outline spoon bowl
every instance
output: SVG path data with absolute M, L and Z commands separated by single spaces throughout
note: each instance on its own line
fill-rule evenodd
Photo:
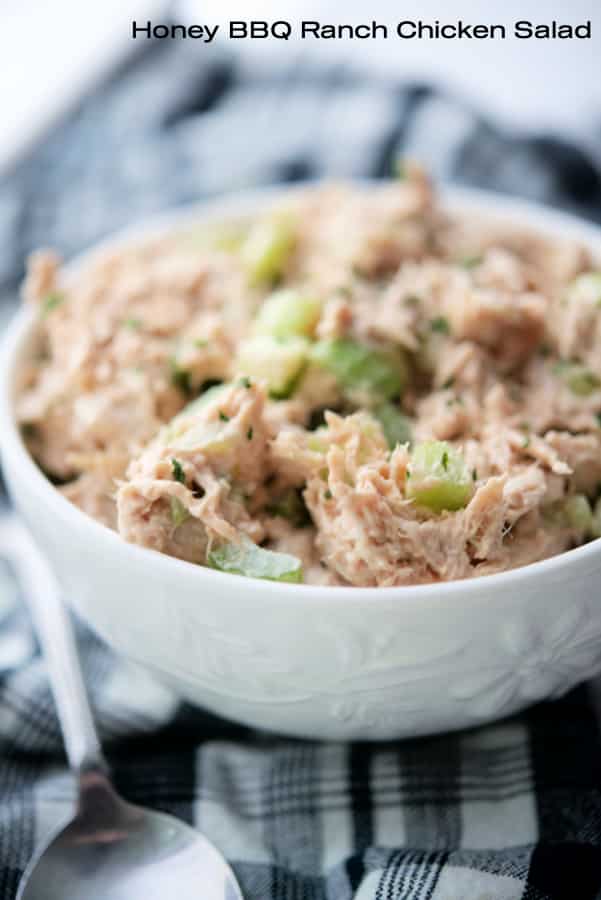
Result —
M 82 775 L 78 811 L 74 819 L 52 837 L 31 862 L 19 889 L 17 900 L 146 900 L 164 900 L 168 897 L 189 900 L 243 900 L 234 875 L 221 856 L 201 834 L 172 816 L 126 803 L 115 792 L 103 772 L 93 771 Z

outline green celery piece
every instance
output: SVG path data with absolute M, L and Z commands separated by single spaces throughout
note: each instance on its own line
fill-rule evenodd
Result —
M 596 502 L 592 511 L 590 531 L 592 537 L 597 538 L 601 537 L 601 496 Z
M 554 369 L 555 374 L 559 375 L 568 387 L 575 395 L 584 397 L 589 395 L 597 390 L 601 387 L 601 381 L 597 375 L 585 366 L 575 362 L 561 361 L 555 364 Z
M 409 418 L 402 413 L 396 406 L 391 403 L 386 403 L 374 409 L 373 414 L 377 418 L 381 425 L 390 448 L 393 449 L 399 444 L 410 444 L 412 440 L 411 424 Z
M 458 261 L 459 265 L 468 270 L 473 269 L 479 266 L 483 261 L 483 256 L 479 254 L 475 254 L 473 255 L 464 257 Z
M 559 528 L 571 528 L 576 529 L 594 537 L 601 536 L 601 505 L 598 500 L 593 510 L 587 497 L 582 494 L 575 494 L 568 497 L 545 505 L 542 509 L 544 518 L 549 525 Z
M 239 251 L 248 230 L 248 224 L 243 221 L 231 221 L 206 224 L 197 224 L 181 232 L 180 236 L 183 244 L 189 247 L 207 251 L 216 250 L 228 253 L 234 253 Z
M 257 287 L 276 282 L 282 275 L 286 265 L 294 249 L 296 241 L 295 229 L 289 218 L 280 217 L 261 220 L 255 223 L 243 243 L 240 251 L 242 262 L 246 269 L 251 286 Z
M 177 528 L 187 520 L 190 514 L 184 505 L 179 499 L 178 497 L 172 495 L 170 498 L 170 512 L 171 520 L 175 528 Z
M 334 339 L 315 342 L 311 350 L 311 360 L 333 374 L 345 392 L 364 394 L 367 402 L 380 403 L 400 395 L 407 381 L 407 372 L 405 360 L 400 352 L 375 349 L 350 339 Z
M 579 396 L 587 396 L 600 388 L 601 382 L 595 374 L 586 369 L 578 371 L 574 371 L 569 377 L 567 382 L 570 389 L 573 393 Z
M 299 492 L 294 489 L 290 489 L 274 500 L 268 508 L 268 512 L 272 515 L 281 517 L 286 519 L 298 528 L 311 522 L 310 517 L 304 502 Z
M 568 301 L 576 300 L 580 298 L 591 301 L 601 308 L 601 271 L 591 271 L 579 275 L 570 285 L 567 292 L 567 297 Z
M 243 341 L 239 346 L 236 367 L 240 374 L 266 380 L 270 394 L 274 399 L 285 399 L 292 394 L 306 365 L 308 344 L 303 338 L 297 337 L 281 340 L 265 335 Z
M 227 423 L 215 422 L 199 422 L 193 424 L 188 428 L 182 431 L 173 433 L 168 437 L 168 442 L 174 450 L 201 450 L 204 454 L 213 457 L 221 457 L 233 448 L 237 439 L 235 433 L 226 434 Z
M 438 316 L 431 320 L 430 325 L 431 331 L 437 333 L 447 335 L 450 333 L 450 326 L 447 318 L 442 316 Z
M 176 418 L 185 415 L 193 415 L 205 407 L 228 388 L 231 383 L 225 383 L 214 385 L 206 390 L 198 397 L 189 403 L 177 414 Z
M 283 289 L 272 294 L 267 298 L 259 310 L 255 323 L 254 330 L 256 334 L 267 335 L 282 339 L 298 336 L 311 336 L 318 322 L 321 310 L 321 302 L 315 298 L 293 289 Z
M 207 559 L 210 566 L 221 571 L 244 576 L 274 581 L 298 583 L 303 581 L 302 565 L 299 559 L 291 555 L 267 550 L 258 546 L 248 539 L 244 539 L 238 544 L 224 544 L 209 551 Z
M 406 483 L 406 494 L 409 499 L 436 512 L 440 512 L 444 510 L 455 511 L 467 505 L 473 493 L 473 479 L 460 453 L 445 441 L 425 441 L 414 448 L 410 458 Z
M 593 527 L 593 515 L 590 504 L 587 497 L 582 494 L 576 494 L 566 498 L 563 502 L 563 514 L 568 525 L 571 527 L 588 532 Z
M 168 424 L 164 426 L 160 433 L 162 443 L 171 445 L 176 450 L 202 449 L 204 453 L 209 453 L 213 456 L 218 456 L 228 451 L 236 443 L 236 434 L 227 432 L 227 417 L 222 413 L 217 421 L 202 421 L 187 423 L 187 419 L 198 414 L 211 402 L 215 401 L 225 390 L 231 386 L 230 382 L 209 387 L 203 394 L 185 406 Z

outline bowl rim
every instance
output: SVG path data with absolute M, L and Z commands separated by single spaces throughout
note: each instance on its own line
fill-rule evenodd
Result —
M 459 594 L 465 599 L 486 590 L 504 592 L 528 580 L 557 575 L 560 570 L 570 570 L 601 552 L 601 537 L 551 557 L 510 570 L 446 582 L 382 587 L 284 583 L 243 577 L 218 571 L 127 542 L 116 532 L 86 514 L 64 497 L 44 474 L 26 448 L 13 415 L 14 392 L 19 359 L 24 347 L 33 336 L 37 320 L 33 309 L 23 307 L 13 316 L 0 343 L 0 452 L 3 458 L 10 456 L 21 469 L 30 486 L 65 526 L 89 533 L 90 540 L 100 554 L 105 551 L 127 556 L 145 568 L 151 565 L 173 577 L 197 579 L 200 587 L 220 586 L 251 594 L 285 594 L 323 605 L 325 595 L 331 602 L 355 605 L 365 600 L 423 601 L 427 599 L 445 602 L 447 596 Z M 280 200 L 315 186 L 319 182 L 311 181 L 295 185 L 279 184 L 244 191 L 173 209 L 119 229 L 68 261 L 64 269 L 69 274 L 110 249 L 147 241 L 189 224 L 241 218 Z M 515 227 L 551 236 L 576 239 L 590 247 L 601 260 L 601 226 L 538 203 L 478 189 L 443 185 L 439 186 L 440 206 L 453 213 L 479 215 L 484 220 L 513 222 Z M 343 182 L 365 187 L 381 186 L 387 182 L 364 179 L 347 179 Z M 17 490 L 8 482 L 9 492 Z

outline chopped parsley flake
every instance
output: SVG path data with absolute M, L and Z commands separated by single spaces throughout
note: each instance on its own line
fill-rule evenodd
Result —
M 185 485 L 185 474 L 181 462 L 175 458 L 171 459 L 172 470 L 173 476 L 175 480 Z
M 219 410 L 219 417 L 221 421 L 228 422 L 230 421 L 230 417 L 227 415 L 221 410 Z
M 477 470 L 475 467 L 472 471 L 472 479 L 475 483 L 478 479 L 478 475 Z
M 42 304 L 41 312 L 44 317 L 59 306 L 64 302 L 64 295 L 57 293 L 52 293 L 47 295 Z
M 251 387 L 252 383 L 249 377 L 245 376 L 243 376 L 239 381 L 239 385 L 248 389 Z
M 142 322 L 139 318 L 131 317 L 124 320 L 122 324 L 126 328 L 130 330 L 138 330 L 142 327 Z
M 444 451 L 441 458 L 441 463 L 444 470 L 447 471 L 448 469 L 449 458 L 448 453 L 447 451 Z
M 328 488 L 324 493 L 324 498 L 327 500 L 331 500 L 333 497 L 332 493 Z
M 180 368 L 176 360 L 172 357 L 169 362 L 171 373 L 171 378 L 172 384 L 184 393 L 189 395 L 191 392 L 191 374 L 188 370 Z
M 443 389 L 449 389 L 454 386 L 455 380 L 455 376 L 450 376 L 442 385 Z
M 250 426 L 247 431 L 246 436 L 248 441 L 251 441 L 253 438 L 253 428 L 254 427 Z
M 559 360 L 552 368 L 553 373 L 559 375 L 564 381 L 571 392 L 578 396 L 583 397 L 587 396 L 596 391 L 601 387 L 601 381 L 597 375 L 593 372 L 577 362 L 573 362 L 565 360 Z
M 482 263 L 483 259 L 482 255 L 471 255 L 473 256 L 468 256 L 460 260 L 458 264 L 467 269 L 472 269 L 478 266 Z
M 519 428 L 525 432 L 525 436 L 522 441 L 522 448 L 526 449 L 530 446 L 531 440 L 529 434 L 531 427 L 529 421 L 524 421 L 519 424 Z
M 444 317 L 440 316 L 441 317 L 436 317 L 430 321 L 430 327 L 433 332 L 444 334 L 450 334 L 450 328 L 448 320 Z
M 208 339 L 198 338 L 193 341 L 193 343 L 195 347 L 200 349 L 204 348 L 209 345 L 208 344 Z

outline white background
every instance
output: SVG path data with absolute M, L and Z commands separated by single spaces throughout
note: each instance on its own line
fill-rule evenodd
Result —
M 233 18 L 309 18 L 331 23 L 378 20 L 392 25 L 402 18 L 508 24 L 516 20 L 576 22 L 593 18 L 593 39 L 589 41 L 421 41 L 353 41 L 303 44 L 303 52 L 326 55 L 328 59 L 346 55 L 365 65 L 399 75 L 411 75 L 437 81 L 462 94 L 510 126 L 528 130 L 544 128 L 574 134 L 597 135 L 601 145 L 601 0 L 420 0 L 336 0 L 180 0 L 172 6 L 176 20 L 213 23 Z M 38 139 L 59 114 L 133 46 L 130 37 L 131 19 L 160 21 L 168 6 L 161 0 L 0 0 L 0 166 L 5 166 L 33 140 Z M 258 63 L 269 65 L 274 55 L 290 52 L 289 43 L 238 43 L 238 50 L 254 55 Z M 198 43 L 198 54 L 211 52 L 211 48 Z

